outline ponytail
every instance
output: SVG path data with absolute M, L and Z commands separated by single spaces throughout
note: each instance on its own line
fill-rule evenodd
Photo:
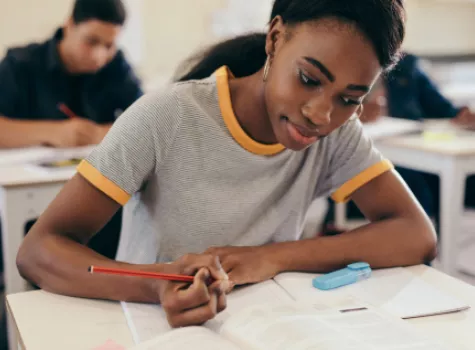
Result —
M 266 38 L 266 34 L 262 33 L 251 33 L 253 34 L 244 35 L 233 38 L 217 44 L 208 49 L 193 56 L 187 60 L 179 67 L 178 72 L 183 70 L 188 72 L 175 74 L 175 81 L 183 81 L 201 79 L 208 77 L 213 74 L 216 70 L 222 66 L 228 66 L 234 76 L 239 77 L 249 76 L 257 72 L 264 66 L 266 58 L 265 46 Z

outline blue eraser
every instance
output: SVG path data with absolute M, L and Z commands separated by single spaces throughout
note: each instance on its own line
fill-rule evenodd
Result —
M 321 290 L 328 290 L 351 284 L 361 280 L 368 279 L 371 275 L 371 269 L 369 264 L 364 262 L 358 262 L 349 265 L 345 268 L 314 278 L 312 281 L 313 288 L 314 287 Z

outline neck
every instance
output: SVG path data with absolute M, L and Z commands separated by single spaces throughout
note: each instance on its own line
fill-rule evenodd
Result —
M 75 74 L 76 72 L 74 65 L 68 54 L 67 48 L 67 44 L 65 39 L 62 39 L 58 44 L 58 51 L 61 62 L 64 68 L 67 72 L 71 74 Z
M 265 102 L 265 84 L 262 79 L 262 71 L 259 71 L 251 76 L 229 80 L 229 85 L 233 110 L 240 125 L 243 129 L 251 138 L 260 143 L 267 144 L 275 144 L 277 141 L 272 129 Z

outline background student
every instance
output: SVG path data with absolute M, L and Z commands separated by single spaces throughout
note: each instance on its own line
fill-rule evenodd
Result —
M 366 102 L 364 111 L 361 117 L 362 122 L 371 122 L 385 115 L 397 118 L 415 120 L 451 118 L 454 124 L 464 127 L 475 127 L 475 115 L 467 106 L 457 107 L 445 97 L 441 93 L 438 88 L 421 67 L 418 58 L 412 54 L 406 53 L 397 65 L 379 84 L 377 88 Z M 400 167 L 396 168 L 425 210 L 428 215 L 439 221 L 439 191 L 439 180 L 438 176 Z M 468 179 L 465 200 L 466 206 L 475 206 L 475 176 Z M 349 215 L 355 216 L 357 211 L 354 206 L 350 206 Z
M 212 47 L 178 83 L 142 98 L 120 117 L 104 140 L 80 166 L 78 173 L 63 189 L 28 234 L 18 253 L 17 264 L 22 275 L 48 291 L 69 295 L 104 299 L 161 302 L 172 325 L 179 326 L 204 323 L 223 308 L 224 292 L 231 286 L 264 281 L 283 271 L 329 271 L 355 261 L 366 261 L 376 268 L 417 264 L 434 257 L 436 242 L 429 220 L 392 168 L 364 134 L 357 116 L 364 98 L 381 73 L 395 62 L 404 36 L 404 8 L 401 0 L 275 0 L 268 32 L 235 38 Z M 300 240 L 306 212 L 312 200 L 331 193 L 336 200 L 353 199 L 372 223 L 344 235 Z M 115 276 L 92 275 L 87 272 L 88 265 L 137 268 L 150 271 L 171 271 L 193 274 L 203 266 L 218 280 L 208 289 L 201 276 L 189 290 L 181 284 Z M 125 202 L 130 223 L 124 229 L 117 261 L 107 259 L 83 246 Z
M 0 148 L 9 148 L 40 145 L 56 147 L 72 147 L 99 143 L 103 138 L 118 115 L 130 105 L 142 94 L 138 79 L 121 51 L 117 49 L 117 40 L 126 19 L 126 12 L 122 0 L 76 0 L 70 17 L 62 28 L 57 29 L 53 37 L 40 44 L 35 43 L 22 47 L 11 48 L 0 63 Z

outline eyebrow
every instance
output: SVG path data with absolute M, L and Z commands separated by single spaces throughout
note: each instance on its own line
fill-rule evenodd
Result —
M 369 92 L 370 88 L 368 86 L 362 85 L 355 85 L 351 84 L 347 86 L 347 88 L 348 90 L 361 91 L 366 93 Z
M 335 81 L 335 77 L 328 69 L 328 68 L 319 61 L 311 57 L 304 57 L 304 58 L 307 62 L 311 64 L 318 69 L 327 77 L 329 81 L 333 82 Z
M 304 59 L 318 69 L 327 77 L 330 82 L 335 82 L 335 77 L 328 69 L 324 64 L 317 60 L 311 57 L 304 57 Z M 367 93 L 370 89 L 369 86 L 363 85 L 359 85 L 351 84 L 347 86 L 347 90 L 360 91 Z

